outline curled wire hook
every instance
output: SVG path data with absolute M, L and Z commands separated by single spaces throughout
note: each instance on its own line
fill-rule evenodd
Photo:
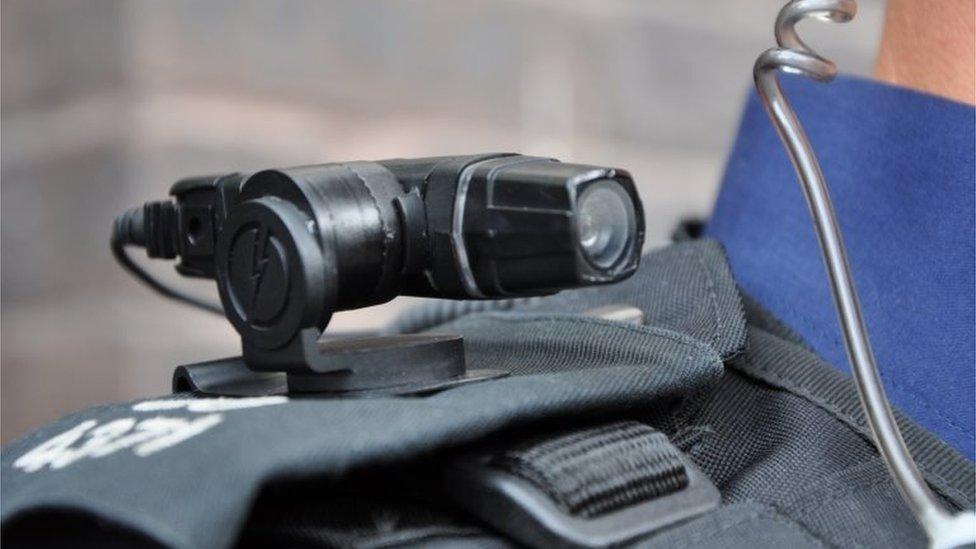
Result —
M 807 136 L 785 96 L 777 78 L 777 70 L 800 74 L 821 82 L 830 82 L 837 74 L 836 64 L 819 55 L 800 39 L 795 29 L 797 22 L 809 17 L 832 22 L 847 22 L 854 18 L 857 8 L 855 0 L 793 0 L 781 9 L 776 21 L 775 36 L 779 47 L 768 50 L 760 55 L 754 66 L 754 80 L 762 102 L 788 152 L 797 174 L 814 223 L 853 374 L 866 420 L 873 434 L 876 446 L 905 501 L 927 534 L 933 547 L 953 547 L 976 542 L 976 514 L 969 510 L 953 515 L 945 510 L 927 485 L 905 444 L 884 391 L 866 330 L 858 297 L 851 274 L 846 250 L 821 168 Z

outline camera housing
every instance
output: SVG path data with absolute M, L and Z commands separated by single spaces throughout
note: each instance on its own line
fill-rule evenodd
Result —
M 183 275 L 216 279 L 223 312 L 242 338 L 243 361 L 251 371 L 287 373 L 290 390 L 358 390 L 389 381 L 328 374 L 347 370 L 334 342 L 327 353 L 319 341 L 334 312 L 383 303 L 399 295 L 463 299 L 495 299 L 545 295 L 568 288 L 616 282 L 630 276 L 638 266 L 644 234 L 643 211 L 631 177 L 626 171 L 505 153 L 479 155 L 339 163 L 185 179 L 172 186 L 173 201 L 153 202 L 124 214 L 116 223 L 112 246 L 123 265 L 134 270 L 121 249 L 126 243 L 145 246 L 150 257 L 179 258 L 176 268 Z M 445 365 L 458 350 L 447 351 L 443 340 L 416 345 L 427 365 L 440 361 L 429 352 L 429 345 L 445 347 Z M 343 348 L 341 353 L 387 348 L 390 340 L 374 340 L 371 345 Z

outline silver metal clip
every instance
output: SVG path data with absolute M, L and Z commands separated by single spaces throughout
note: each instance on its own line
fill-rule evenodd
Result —
M 766 110 L 786 148 L 797 174 L 812 216 L 853 374 L 866 420 L 874 436 L 876 446 L 904 499 L 927 534 L 932 547 L 952 547 L 976 543 L 976 515 L 971 511 L 952 515 L 944 509 L 927 485 L 905 444 L 886 396 L 866 330 L 858 297 L 852 277 L 843 240 L 821 168 L 807 136 L 785 96 L 777 78 L 777 69 L 801 74 L 821 82 L 830 82 L 838 73 L 835 64 L 817 54 L 799 38 L 794 26 L 804 18 L 811 17 L 830 22 L 848 22 L 856 15 L 855 0 L 794 0 L 782 8 L 776 20 L 775 33 L 778 46 L 761 54 L 754 67 L 755 83 Z

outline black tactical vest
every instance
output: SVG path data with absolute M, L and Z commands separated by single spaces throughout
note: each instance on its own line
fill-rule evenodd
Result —
M 602 546 L 721 547 L 924 546 L 925 536 L 900 498 L 870 440 L 851 379 L 822 362 L 796 336 L 739 293 L 716 242 L 686 241 L 647 255 L 638 274 L 619 285 L 566 292 L 552 297 L 491 304 L 440 302 L 400 318 L 399 330 L 463 333 L 469 367 L 507 370 L 510 377 L 466 385 L 427 396 L 346 399 L 286 398 L 214 399 L 182 394 L 91 409 L 61 419 L 7 446 L 2 453 L 2 542 L 17 545 L 121 544 L 203 548 L 240 546 L 309 547 L 478 546 Z M 974 465 L 905 417 L 899 424 L 925 478 L 949 508 L 973 508 Z M 644 311 L 642 326 L 580 314 L 606 304 L 632 305 Z

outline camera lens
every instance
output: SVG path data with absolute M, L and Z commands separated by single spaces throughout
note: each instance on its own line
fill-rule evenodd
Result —
M 635 216 L 633 202 L 621 185 L 612 180 L 602 180 L 593 183 L 585 188 L 578 200 L 578 210 L 577 225 L 579 244 L 586 258 L 597 268 L 606 269 L 615 265 L 628 250 L 628 241 L 634 232 Z

